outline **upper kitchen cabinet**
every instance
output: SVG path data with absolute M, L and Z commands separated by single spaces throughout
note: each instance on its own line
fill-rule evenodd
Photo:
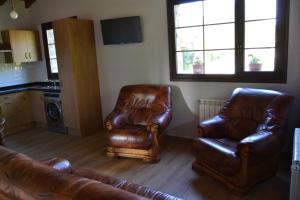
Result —
M 40 61 L 41 59 L 41 55 L 39 39 L 38 31 L 26 30 L 9 30 L 5 31 L 2 31 L 2 35 L 3 45 L 9 48 L 12 51 L 6 51 L 5 54 L 5 62 L 8 63 L 20 63 L 33 62 Z
M 55 41 L 59 76 L 62 102 L 62 107 L 64 118 L 64 122 L 70 134 L 84 136 L 99 132 L 102 127 L 102 116 L 100 94 L 97 64 L 93 21 L 89 20 L 75 19 L 64 19 L 62 20 L 54 21 L 53 26 Z

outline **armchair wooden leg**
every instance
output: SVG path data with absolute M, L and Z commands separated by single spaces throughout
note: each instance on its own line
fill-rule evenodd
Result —
M 106 153 L 107 157 L 116 157 L 114 158 L 121 157 L 126 157 L 143 159 L 143 161 L 150 163 L 156 163 L 160 161 L 160 146 L 162 138 L 162 135 L 160 135 L 159 139 L 158 137 L 156 133 L 154 136 L 154 141 L 152 147 L 148 150 L 139 149 L 123 148 L 107 146 Z
M 118 157 L 115 153 L 111 152 L 108 152 L 107 150 L 106 155 L 108 157 L 115 158 L 119 158 Z
M 152 164 L 159 162 L 160 160 L 161 159 L 157 156 L 158 157 L 145 157 L 144 156 L 143 161 L 150 163 L 154 163 Z
M 239 185 L 233 184 L 236 182 L 232 181 L 236 178 L 232 177 L 227 177 L 218 172 L 206 165 L 196 160 L 195 160 L 192 165 L 192 169 L 197 172 L 200 173 L 204 173 L 219 181 L 223 183 L 226 188 L 232 193 L 238 196 L 240 196 L 246 193 L 247 193 L 249 188 L 245 187 L 240 187 Z
M 142 159 L 146 162 L 151 163 L 158 163 L 156 162 L 160 161 L 159 152 L 159 148 L 158 150 L 156 146 L 153 146 L 152 148 L 148 150 L 134 149 L 123 148 L 107 147 L 106 157 L 113 157 L 115 158 L 122 157 L 139 158 Z
M 156 163 L 160 161 L 160 157 L 161 149 L 163 145 L 164 139 L 164 133 L 159 133 L 161 134 L 155 133 L 154 134 L 154 142 L 152 147 L 150 151 L 149 152 L 151 156 L 151 159 L 146 158 L 145 160 L 144 158 L 144 161 L 152 163 Z

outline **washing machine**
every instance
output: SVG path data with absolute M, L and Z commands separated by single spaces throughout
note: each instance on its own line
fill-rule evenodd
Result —
M 45 92 L 44 95 L 45 110 L 46 114 L 48 128 L 50 131 L 62 133 L 66 134 L 68 133 L 67 129 L 64 125 L 64 121 L 63 116 L 62 107 L 60 95 L 59 93 L 51 93 Z

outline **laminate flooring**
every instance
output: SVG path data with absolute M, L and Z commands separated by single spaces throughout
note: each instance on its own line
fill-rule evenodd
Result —
M 202 173 L 198 174 L 190 168 L 194 159 L 191 150 L 191 140 L 188 139 L 166 136 L 160 162 L 153 164 L 146 163 L 139 159 L 123 158 L 109 158 L 105 156 L 105 131 L 85 138 L 49 132 L 41 127 L 36 129 L 17 134 L 6 136 L 5 141 L 6 147 L 29 156 L 34 159 L 38 160 L 42 160 L 54 157 L 66 158 L 71 162 L 73 167 L 77 167 L 90 168 L 105 174 L 121 178 L 159 190 L 187 200 L 262 200 L 266 199 L 271 200 L 288 200 L 289 193 L 290 171 L 290 159 L 287 155 L 282 157 L 277 176 L 269 180 L 258 185 L 245 196 L 236 196 L 230 193 L 222 184 L 210 177 Z

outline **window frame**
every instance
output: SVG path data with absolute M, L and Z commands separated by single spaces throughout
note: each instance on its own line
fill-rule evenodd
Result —
M 170 81 L 187 81 L 210 82 L 250 82 L 257 83 L 255 82 L 264 83 L 286 83 L 287 79 L 288 44 L 289 14 L 289 10 L 290 0 L 277 0 L 276 34 L 275 61 L 275 68 L 273 72 L 254 72 L 244 71 L 244 52 L 245 54 L 244 43 L 245 25 L 244 18 L 245 8 L 244 10 L 245 0 L 235 0 L 235 74 L 231 75 L 225 74 L 177 74 L 176 55 L 175 21 L 174 10 L 174 6 L 183 2 L 193 2 L 198 0 L 167 0 L 168 33 L 169 39 L 169 51 L 170 73 Z
M 52 73 L 51 68 L 50 56 L 49 51 L 48 45 L 47 32 L 45 31 L 52 29 L 53 29 L 53 24 L 52 22 L 49 22 L 41 24 L 42 31 L 43 43 L 44 47 L 44 51 L 46 63 L 47 73 L 48 79 L 58 80 L 59 78 L 59 74 L 57 73 Z

